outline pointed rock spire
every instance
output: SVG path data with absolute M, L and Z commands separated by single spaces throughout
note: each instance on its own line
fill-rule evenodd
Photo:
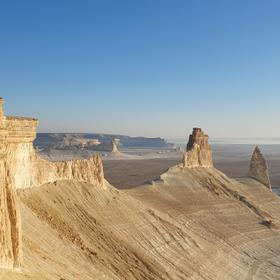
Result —
M 119 153 L 119 151 L 117 145 L 117 140 L 115 139 L 111 141 L 112 148 L 111 152 L 114 153 Z
M 270 180 L 268 166 L 267 162 L 261 152 L 258 146 L 257 145 L 252 155 L 250 165 L 249 176 L 257 180 L 266 186 L 270 189 L 271 189 L 271 185 Z

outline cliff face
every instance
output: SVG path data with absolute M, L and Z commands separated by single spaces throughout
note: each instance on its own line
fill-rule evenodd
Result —
M 187 145 L 186 152 L 184 155 L 183 160 L 183 166 L 191 168 L 196 167 L 213 167 L 212 152 L 211 148 L 208 142 L 209 137 L 205 134 L 204 133 L 201 128 L 194 128 L 192 133 L 189 137 L 189 140 Z
M 98 185 L 102 185 L 104 181 L 103 168 L 102 162 L 100 156 L 94 156 L 86 160 L 73 160 L 65 162 L 49 162 L 39 157 L 36 153 L 33 147 L 33 142 L 36 136 L 36 128 L 38 124 L 37 120 L 32 118 L 12 117 L 5 117 L 2 107 L 4 101 L 0 97 L 0 195 L 0 266 L 9 267 L 19 267 L 22 261 L 21 234 L 20 217 L 17 200 L 16 189 L 31 188 L 42 184 L 65 179 L 74 179 Z
M 21 222 L 20 215 L 17 198 L 15 190 L 11 185 L 8 180 L 4 181 L 3 178 L 8 177 L 8 173 L 3 158 L 0 161 L 0 174 L 1 178 L 0 189 L 0 250 L 0 266 L 7 267 L 17 267 L 21 264 L 22 260 L 22 249 L 21 226 Z
M 22 250 L 21 227 L 21 222 L 18 204 L 15 189 L 11 183 L 10 178 L 10 169 L 8 168 L 7 157 L 7 149 L 8 151 L 7 142 L 8 132 L 6 128 L 7 120 L 3 113 L 2 107 L 3 101 L 0 97 L 0 266 L 9 268 L 13 267 L 17 267 L 21 264 L 22 260 Z
M 99 185 L 103 183 L 103 168 L 101 158 L 98 156 L 93 156 L 86 160 L 74 160 L 62 162 L 49 162 L 39 157 L 33 147 L 33 141 L 36 135 L 36 128 L 39 121 L 32 119 L 27 119 L 8 117 L 7 122 L 8 135 L 6 143 L 6 161 L 9 172 L 10 182 L 16 189 L 28 188 L 41 185 L 41 184 L 58 180 L 67 179 L 75 179 Z
M 267 162 L 258 147 L 256 147 L 253 153 L 250 164 L 249 177 L 251 177 L 257 180 L 266 186 L 271 190 L 271 186 L 269 174 L 268 166 Z

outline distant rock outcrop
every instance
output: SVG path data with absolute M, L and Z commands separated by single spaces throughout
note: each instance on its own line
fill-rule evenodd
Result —
M 115 139 L 111 141 L 112 148 L 111 153 L 119 153 L 119 151 L 117 146 L 117 142 Z
M 196 167 L 213 167 L 212 152 L 211 148 L 208 142 L 209 136 L 205 134 L 204 133 L 201 128 L 194 128 L 192 133 L 189 137 L 189 139 L 183 159 L 183 166 L 191 168 Z
M 258 147 L 256 147 L 253 153 L 250 164 L 249 176 L 257 180 L 262 183 L 266 186 L 271 190 L 271 186 L 269 174 L 268 166 L 267 162 Z
M 32 118 L 14 117 L 6 117 L 2 109 L 3 99 L 0 97 L 0 266 L 11 268 L 20 266 L 22 261 L 22 247 L 20 215 L 17 200 L 16 189 L 28 188 L 38 186 L 45 183 L 66 179 L 74 179 L 88 182 L 97 185 L 103 185 L 104 179 L 102 162 L 100 156 L 94 156 L 87 160 L 74 160 L 63 162 L 49 162 L 39 157 L 33 147 L 33 141 L 36 135 L 37 120 Z

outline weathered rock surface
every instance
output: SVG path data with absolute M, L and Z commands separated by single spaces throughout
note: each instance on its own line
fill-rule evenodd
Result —
M 4 99 L 0 98 L 0 266 L 9 268 L 16 267 L 20 266 L 22 259 L 22 250 L 21 227 L 21 223 L 20 216 L 15 189 L 12 185 L 10 179 L 10 171 L 7 164 L 7 149 L 6 140 L 8 135 L 8 131 L 6 129 L 6 116 L 5 118 L 2 108 L 3 100 Z
M 17 198 L 15 190 L 11 185 L 8 180 L 3 180 L 3 178 L 8 177 L 8 173 L 3 158 L 0 161 L 0 173 L 1 178 L 0 189 L 0 266 L 10 268 L 15 267 L 19 267 L 22 262 L 22 254 L 21 221 Z
M 250 164 L 249 177 L 251 177 L 257 180 L 266 186 L 271 190 L 271 185 L 270 181 L 268 165 L 267 162 L 258 147 L 256 147 L 252 155 L 251 161 Z
M 101 158 L 98 156 L 93 156 L 89 159 L 85 160 L 76 160 L 57 162 L 50 162 L 43 159 L 38 155 L 33 147 L 33 142 L 36 136 L 36 130 L 38 123 L 36 119 L 13 117 L 6 117 L 6 128 L 7 136 L 4 144 L 6 148 L 6 162 L 10 177 L 10 183 L 17 189 L 33 187 L 38 186 L 45 183 L 63 179 L 75 179 L 85 181 L 96 184 L 103 184 L 103 168 Z
M 70 179 L 74 179 L 98 185 L 102 185 L 104 181 L 103 168 L 100 156 L 94 156 L 87 160 L 73 160 L 65 162 L 49 162 L 39 157 L 33 147 L 33 141 L 36 135 L 37 120 L 32 118 L 14 117 L 6 117 L 2 109 L 3 99 L 0 97 L 0 195 L 0 266 L 12 268 L 20 266 L 22 261 L 22 254 L 21 225 L 16 193 L 16 189 L 28 188 L 59 180 Z
M 208 142 L 209 136 L 205 134 L 204 133 L 201 128 L 194 128 L 192 133 L 189 137 L 189 140 L 186 149 L 186 151 L 183 157 L 183 166 L 191 168 L 196 167 L 213 167 L 212 152 L 211 148 Z
M 280 270 L 279 264 L 280 260 L 280 198 L 259 182 L 250 178 L 237 181 L 229 178 L 214 168 L 184 168 L 178 165 L 162 175 L 160 180 L 132 189 L 119 191 L 108 185 L 106 190 L 87 183 L 75 181 L 60 181 L 54 184 L 46 184 L 40 187 L 18 190 L 22 212 L 24 261 L 22 267 L 22 273 L 12 270 L 0 269 L 0 280 L 56 280 L 60 279 L 75 280 L 79 279 L 86 280 L 98 279 L 171 280 L 185 279 L 200 280 L 235 280 L 239 279 L 270 280 L 279 280 Z

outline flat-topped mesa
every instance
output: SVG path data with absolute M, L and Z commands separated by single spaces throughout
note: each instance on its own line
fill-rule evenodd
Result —
M 205 134 L 204 133 L 201 128 L 193 128 L 193 133 L 189 136 L 189 140 L 183 158 L 183 166 L 186 167 L 192 168 L 197 167 L 213 167 L 212 152 L 212 150 L 208 142 L 209 136 Z
M 105 182 L 104 178 L 102 162 L 100 156 L 93 156 L 86 160 L 74 160 L 62 162 L 49 162 L 39 157 L 33 147 L 33 142 L 36 136 L 36 129 L 38 124 L 38 120 L 32 118 L 14 117 L 5 117 L 2 106 L 4 101 L 0 97 L 0 266 L 8 268 L 20 267 L 22 260 L 22 246 L 20 214 L 17 200 L 16 189 L 28 188 L 59 180 L 72 179 L 88 182 L 100 186 Z
M 268 165 L 267 162 L 258 147 L 256 147 L 252 155 L 250 164 L 249 177 L 251 177 L 257 180 L 263 184 L 268 188 L 271 190 L 271 185 L 270 181 Z

